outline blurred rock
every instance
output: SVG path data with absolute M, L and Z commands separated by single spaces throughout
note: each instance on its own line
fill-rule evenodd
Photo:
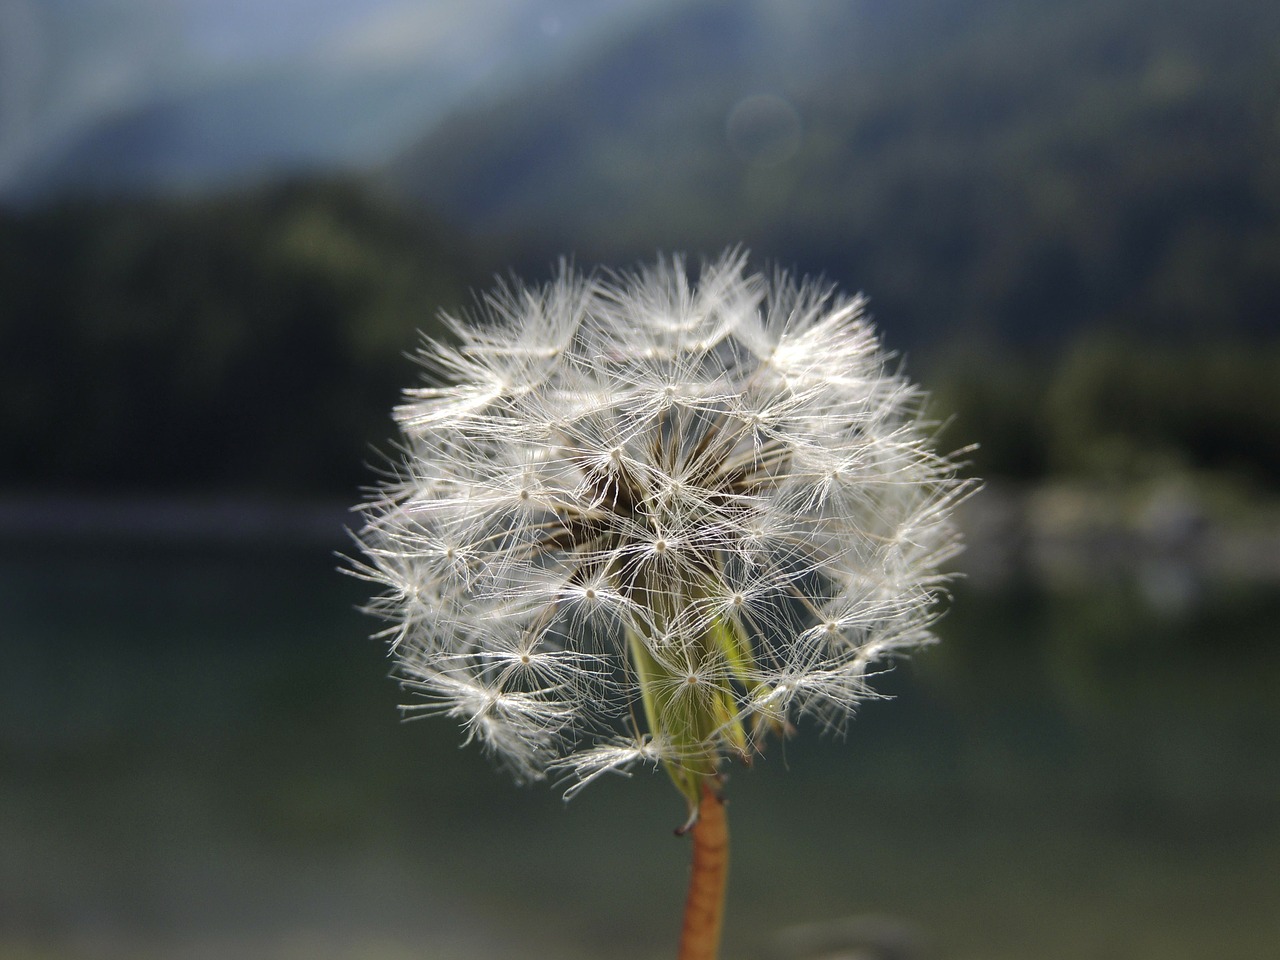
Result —
M 801 925 L 785 929 L 776 936 L 770 949 L 762 955 L 763 960 L 919 960 L 927 956 L 923 933 L 916 925 L 895 918 L 872 915 L 860 915 L 833 920 Z

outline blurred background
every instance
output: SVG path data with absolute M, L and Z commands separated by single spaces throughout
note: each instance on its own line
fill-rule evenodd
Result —
M 623 267 L 678 249 L 696 263 L 740 242 L 760 269 L 786 268 L 867 293 L 885 340 L 931 393 L 945 448 L 980 443 L 967 469 L 988 482 L 962 516 L 969 542 L 940 644 L 889 674 L 841 743 L 807 732 L 731 780 L 735 852 L 724 956 L 796 959 L 840 942 L 936 960 L 1269 958 L 1280 943 L 1280 317 L 1280 6 L 1266 0 L 272 0 L 0 0 L 0 958 L 654 958 L 674 955 L 689 850 L 670 836 L 683 807 L 662 775 L 598 783 L 566 807 L 552 788 L 516 789 L 442 720 L 402 725 L 362 584 L 336 574 L 352 504 L 393 432 L 388 410 L 418 372 L 404 354 L 499 274 L 545 279 L 559 257 Z

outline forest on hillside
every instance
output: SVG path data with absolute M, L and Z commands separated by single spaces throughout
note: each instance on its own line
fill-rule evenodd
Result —
M 188 201 L 83 201 L 0 218 L 0 346 L 6 373 L 0 380 L 0 433 L 7 442 L 0 483 L 10 489 L 274 490 L 279 493 L 350 490 L 363 476 L 370 443 L 387 432 L 388 412 L 412 367 L 402 355 L 415 347 L 418 327 L 430 328 L 437 308 L 462 304 L 469 263 L 453 243 L 349 182 L 277 185 L 232 196 Z
M 6 440 L 0 487 L 9 491 L 217 491 L 346 496 L 368 477 L 367 464 L 389 448 L 391 405 L 418 374 L 405 354 L 437 329 L 437 312 L 467 310 L 473 291 L 490 285 L 486 262 L 476 246 L 352 181 L 296 182 L 195 201 L 83 201 L 0 218 L 0 351 L 7 373 L 0 381 L 0 433 Z M 956 337 L 916 343 L 907 353 L 908 372 L 933 394 L 931 412 L 946 422 L 944 444 L 981 444 L 969 458 L 975 474 L 1032 480 L 1061 475 L 1136 480 L 1172 472 L 1209 473 L 1280 491 L 1280 344 L 1273 339 L 1153 340 L 1117 329 L 1065 331 L 1052 351 L 1023 350 Z M 891 318 L 884 318 L 886 339 L 894 345 Z

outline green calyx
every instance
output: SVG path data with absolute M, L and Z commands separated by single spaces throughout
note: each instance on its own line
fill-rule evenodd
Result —
M 729 616 L 719 616 L 687 645 L 673 651 L 670 658 L 661 655 L 661 644 L 652 643 L 636 629 L 628 629 L 629 654 L 638 679 L 646 722 L 651 735 L 662 742 L 670 759 L 664 761 L 665 770 L 688 804 L 691 824 L 696 818 L 705 780 L 715 777 L 721 756 L 727 752 L 748 760 L 751 750 L 739 700 L 739 690 L 753 691 L 759 686 L 750 642 L 741 624 Z

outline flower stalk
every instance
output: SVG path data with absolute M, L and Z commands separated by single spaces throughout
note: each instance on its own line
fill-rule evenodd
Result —
M 692 828 L 693 856 L 678 958 L 682 960 L 715 960 L 719 948 L 728 871 L 729 840 L 724 800 L 712 780 L 704 780 L 699 816 Z

